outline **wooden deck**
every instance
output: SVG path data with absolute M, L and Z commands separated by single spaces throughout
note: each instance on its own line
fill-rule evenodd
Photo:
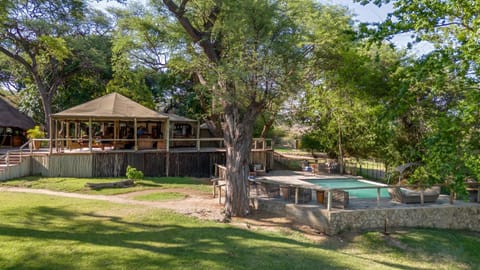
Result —
M 226 152 L 224 148 L 208 147 L 201 148 L 191 147 L 182 147 L 166 149 L 148 149 L 138 150 L 128 149 L 98 148 L 56 149 L 44 148 L 36 150 L 23 149 L 22 153 L 27 157 L 29 165 L 24 167 L 20 174 L 14 173 L 15 169 L 9 170 L 9 174 L 17 176 L 34 175 L 40 175 L 52 177 L 117 177 L 124 176 L 128 165 L 132 166 L 144 172 L 146 176 L 156 177 L 161 176 L 169 176 L 212 177 L 215 164 L 225 164 L 225 156 Z M 251 164 L 260 164 L 269 170 L 273 169 L 273 149 L 252 149 L 250 156 Z M 6 175 L 3 180 L 10 179 Z

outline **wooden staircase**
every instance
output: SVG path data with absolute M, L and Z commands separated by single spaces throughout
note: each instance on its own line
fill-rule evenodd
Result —
M 28 148 L 31 142 L 29 141 L 23 145 L 18 149 L 8 151 L 4 153 L 0 153 L 0 180 L 2 179 L 2 175 L 4 175 L 7 168 L 9 168 L 17 166 L 22 163 L 25 159 L 29 157 L 31 152 Z
M 22 161 L 24 159 L 29 156 L 29 154 L 24 152 L 18 151 L 10 151 L 5 154 L 0 156 L 0 174 L 4 172 L 5 171 L 7 167 L 19 165 Z

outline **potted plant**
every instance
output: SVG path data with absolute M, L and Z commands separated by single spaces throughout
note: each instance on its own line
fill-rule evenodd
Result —
M 36 125 L 34 128 L 27 130 L 27 138 L 30 139 L 36 139 L 45 138 L 45 132 L 41 130 L 40 126 Z M 42 141 L 39 141 L 33 140 L 33 146 L 35 150 L 38 150 L 40 148 L 41 142 Z

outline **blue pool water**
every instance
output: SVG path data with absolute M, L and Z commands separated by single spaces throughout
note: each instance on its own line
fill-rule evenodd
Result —
M 337 179 L 309 180 L 309 182 L 322 187 L 329 188 L 336 188 L 361 187 L 375 187 L 380 186 L 370 182 L 353 179 L 347 179 L 343 178 L 341 179 Z M 349 198 L 377 198 L 377 189 L 360 189 L 356 190 L 346 190 L 349 194 Z M 387 193 L 387 188 L 381 188 L 380 196 L 383 198 L 388 198 L 389 196 L 388 191 Z

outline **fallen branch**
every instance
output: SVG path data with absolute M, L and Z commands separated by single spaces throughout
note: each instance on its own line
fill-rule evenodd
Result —
M 93 189 L 112 188 L 125 188 L 130 187 L 134 185 L 134 180 L 128 179 L 120 181 L 105 183 L 86 183 L 85 186 L 90 188 Z

